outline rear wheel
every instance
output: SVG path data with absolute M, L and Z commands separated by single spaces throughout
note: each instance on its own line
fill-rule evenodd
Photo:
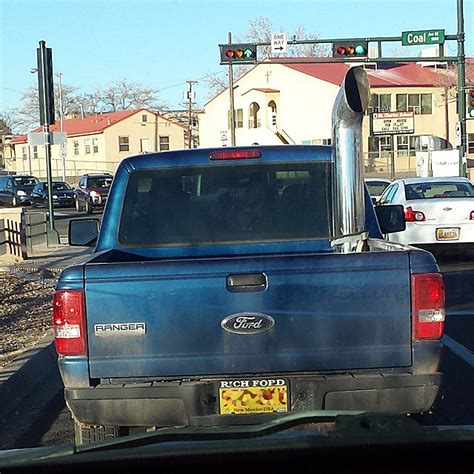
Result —
M 74 421 L 75 439 L 75 445 L 85 445 L 94 443 L 107 441 L 116 438 L 120 436 L 119 427 L 115 426 L 89 425 L 80 423 L 76 420 Z

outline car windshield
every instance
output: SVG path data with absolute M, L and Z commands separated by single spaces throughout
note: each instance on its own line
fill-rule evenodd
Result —
M 447 198 L 470 198 L 474 197 L 474 189 L 473 185 L 467 182 L 459 182 L 447 181 L 445 182 L 422 183 L 410 184 L 405 184 L 405 190 L 406 196 L 408 200 L 430 199 Z
M 70 190 L 71 188 L 71 187 L 68 183 L 62 182 L 53 182 L 52 185 L 52 189 L 55 191 L 61 191 Z M 44 186 L 45 189 L 47 189 L 47 183 L 45 183 Z
M 37 184 L 38 182 L 37 178 L 33 177 L 17 177 L 19 178 L 14 178 L 15 187 L 16 186 L 20 186 L 18 187 L 24 186 L 31 187 Z
M 363 446 L 391 437 L 395 453 L 432 427 L 474 429 L 474 0 L 0 0 L 0 474 L 7 450 L 27 450 L 70 445 L 74 460 L 90 455 L 83 446 L 112 442 L 117 448 L 97 450 L 98 457 L 120 453 L 119 442 L 133 438 L 138 459 L 147 438 L 165 432 L 163 447 L 197 453 L 193 440 L 212 441 L 211 458 L 230 445 L 238 456 L 263 446 L 268 437 L 277 460 L 302 432 L 311 447 L 314 434 L 337 446 L 334 458 L 352 460 L 338 449 L 352 437 Z M 359 412 L 400 415 L 403 424 L 357 423 L 366 431 L 358 440 L 350 425 Z M 321 411 L 320 420 L 302 425 L 294 418 Z M 225 455 L 213 470 L 237 470 Z M 288 418 L 292 429 L 280 433 L 273 424 Z M 303 469 L 323 471 L 322 463 L 307 463 Z M 418 425 L 405 431 L 406 420 Z M 240 474 L 254 469 L 250 461 Z M 58 456 L 45 454 L 44 463 Z
M 96 177 L 92 178 L 88 178 L 88 186 L 91 188 L 108 188 L 110 187 L 112 182 L 112 178 L 106 177 Z

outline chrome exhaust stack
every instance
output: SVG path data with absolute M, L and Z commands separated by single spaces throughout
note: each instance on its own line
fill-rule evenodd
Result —
M 335 249 L 344 253 L 361 251 L 367 238 L 365 227 L 365 198 L 364 169 L 362 139 L 362 121 L 370 100 L 370 88 L 367 75 L 363 67 L 351 67 L 344 78 L 334 104 L 332 115 L 332 143 L 334 156 L 332 184 L 333 204 L 333 219 L 334 239 L 332 244 Z

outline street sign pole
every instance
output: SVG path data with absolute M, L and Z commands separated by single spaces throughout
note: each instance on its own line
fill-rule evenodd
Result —
M 38 86 L 40 110 L 40 120 L 43 127 L 47 175 L 48 209 L 49 213 L 48 218 L 47 239 L 48 245 L 58 245 L 60 242 L 59 235 L 54 226 L 54 213 L 52 191 L 51 145 L 50 124 L 54 124 L 54 106 L 53 83 L 52 58 L 52 53 L 51 48 L 46 48 L 46 41 L 40 41 L 37 51 L 38 81 Z

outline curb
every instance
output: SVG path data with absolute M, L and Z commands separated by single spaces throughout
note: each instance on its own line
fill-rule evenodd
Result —
M 14 447 L 17 439 L 27 431 L 51 400 L 62 390 L 63 386 L 58 367 L 53 334 L 48 334 L 34 346 L 22 353 L 5 367 L 0 370 L 0 449 L 6 449 Z

